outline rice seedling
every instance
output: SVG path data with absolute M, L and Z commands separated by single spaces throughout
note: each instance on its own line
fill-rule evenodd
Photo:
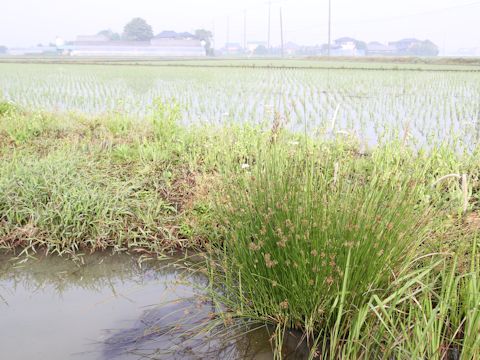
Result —
M 167 100 L 175 97 L 182 108 L 181 119 L 183 123 L 197 123 L 222 124 L 226 120 L 238 122 L 262 123 L 268 106 L 290 118 L 290 127 L 295 128 L 294 124 L 303 124 L 307 117 L 309 129 L 328 128 L 333 115 L 337 113 L 336 130 L 362 134 L 362 140 L 371 145 L 395 137 L 392 129 L 398 129 L 408 122 L 410 141 L 415 140 L 421 145 L 452 139 L 452 132 L 466 140 L 464 146 L 478 143 L 478 111 L 479 73 L 469 68 L 450 68 L 456 71 L 445 71 L 440 67 L 432 67 L 433 71 L 399 70 L 395 71 L 355 69 L 307 69 L 301 60 L 286 68 L 264 66 L 256 68 L 228 67 L 142 66 L 123 65 L 119 66 L 95 65 L 16 64 L 12 63 L 0 63 L 0 91 L 5 99 L 34 110 L 63 111 L 78 111 L 91 114 L 123 114 L 144 118 L 149 117 L 154 109 L 151 105 L 157 99 Z

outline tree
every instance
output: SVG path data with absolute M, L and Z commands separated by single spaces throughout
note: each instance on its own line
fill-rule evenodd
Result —
M 144 19 L 140 18 L 135 18 L 125 25 L 123 34 L 123 38 L 130 41 L 147 41 L 153 38 L 153 29 Z
M 106 29 L 106 30 L 99 31 L 97 35 L 102 35 L 106 37 L 111 41 L 119 41 L 121 38 L 120 34 L 112 31 L 111 29 Z
M 6 48 L 8 47 L 4 46 L 0 45 L 0 54 L 6 54 L 8 49 Z
M 367 51 L 367 46 L 366 42 L 359 40 L 355 40 L 355 45 L 357 50 Z
M 263 56 L 268 54 L 268 50 L 264 45 L 260 45 L 256 47 L 254 51 L 254 55 L 256 55 Z
M 212 32 L 204 29 L 199 29 L 195 31 L 195 37 L 201 41 L 205 42 L 204 48 L 205 47 L 206 54 L 210 56 L 213 55 L 212 43 L 211 42 L 213 37 Z
M 410 50 L 411 51 L 411 55 L 420 56 L 436 56 L 439 54 L 439 50 L 438 46 L 433 43 L 433 42 L 429 40 L 426 40 L 422 42 L 414 45 Z
M 436 56 L 439 54 L 439 50 L 438 46 L 431 41 L 427 40 L 423 41 L 415 39 L 406 39 L 395 43 L 394 44 L 397 48 L 398 55 L 415 56 Z M 398 46 L 399 42 L 401 45 L 400 47 Z

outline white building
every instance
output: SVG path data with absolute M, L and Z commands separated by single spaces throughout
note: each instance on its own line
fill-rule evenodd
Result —
M 201 57 L 206 56 L 205 48 L 202 43 L 191 34 L 187 33 L 177 33 L 169 31 L 161 33 L 149 41 L 111 41 L 106 37 L 101 35 L 89 36 L 78 36 L 76 41 L 72 45 L 64 48 L 72 56 L 112 57 Z

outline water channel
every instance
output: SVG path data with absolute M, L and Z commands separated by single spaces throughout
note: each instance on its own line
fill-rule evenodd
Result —
M 18 360 L 35 359 L 62 360 L 68 359 L 89 360 L 105 359 L 124 360 L 151 359 L 273 359 L 269 339 L 272 333 L 266 328 L 248 329 L 244 327 L 217 331 L 214 336 L 198 330 L 210 320 L 215 311 L 212 305 L 200 292 L 206 280 L 199 275 L 192 275 L 176 263 L 157 261 L 139 262 L 135 256 L 100 253 L 83 257 L 81 262 L 52 256 L 37 256 L 23 263 L 12 259 L 11 255 L 0 254 L 0 359 Z M 289 359 L 303 358 L 301 351 L 291 348 Z

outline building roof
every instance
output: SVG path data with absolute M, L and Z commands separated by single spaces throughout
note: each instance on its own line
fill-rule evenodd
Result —
M 175 38 L 177 37 L 177 33 L 175 31 L 165 30 L 167 31 L 163 31 L 155 36 L 154 38 L 158 39 L 159 38 Z
M 78 47 L 70 50 L 70 56 L 87 56 L 94 57 L 98 56 L 121 57 L 142 57 L 146 56 L 151 57 L 183 57 L 188 56 L 201 57 L 206 56 L 205 50 L 203 47 L 175 46 L 161 46 L 139 47 L 122 47 L 114 46 L 116 47 L 92 46 L 86 46 L 82 47 Z
M 352 42 L 356 42 L 357 40 L 353 38 L 349 37 L 342 37 L 337 39 L 336 38 L 335 43 L 339 44 L 338 43 Z
M 128 46 L 135 47 L 146 47 L 151 45 L 150 41 L 113 41 L 107 40 L 109 41 L 76 41 L 72 44 L 75 46 L 88 46 L 117 47 L 124 47 Z
M 195 38 L 196 36 L 188 32 L 184 32 L 179 34 L 180 35 L 184 38 Z
M 104 35 L 80 35 L 76 37 L 76 42 L 108 42 L 109 40 L 110 39 L 106 36 Z
M 201 41 L 197 39 L 193 38 L 154 38 L 149 42 L 153 46 L 171 46 L 192 47 L 199 47 L 203 48 Z
M 189 39 L 194 38 L 196 37 L 192 34 L 187 32 L 178 33 L 174 31 L 170 30 L 166 30 L 161 32 L 154 37 L 156 39 L 167 39 L 165 38 L 172 39 Z

